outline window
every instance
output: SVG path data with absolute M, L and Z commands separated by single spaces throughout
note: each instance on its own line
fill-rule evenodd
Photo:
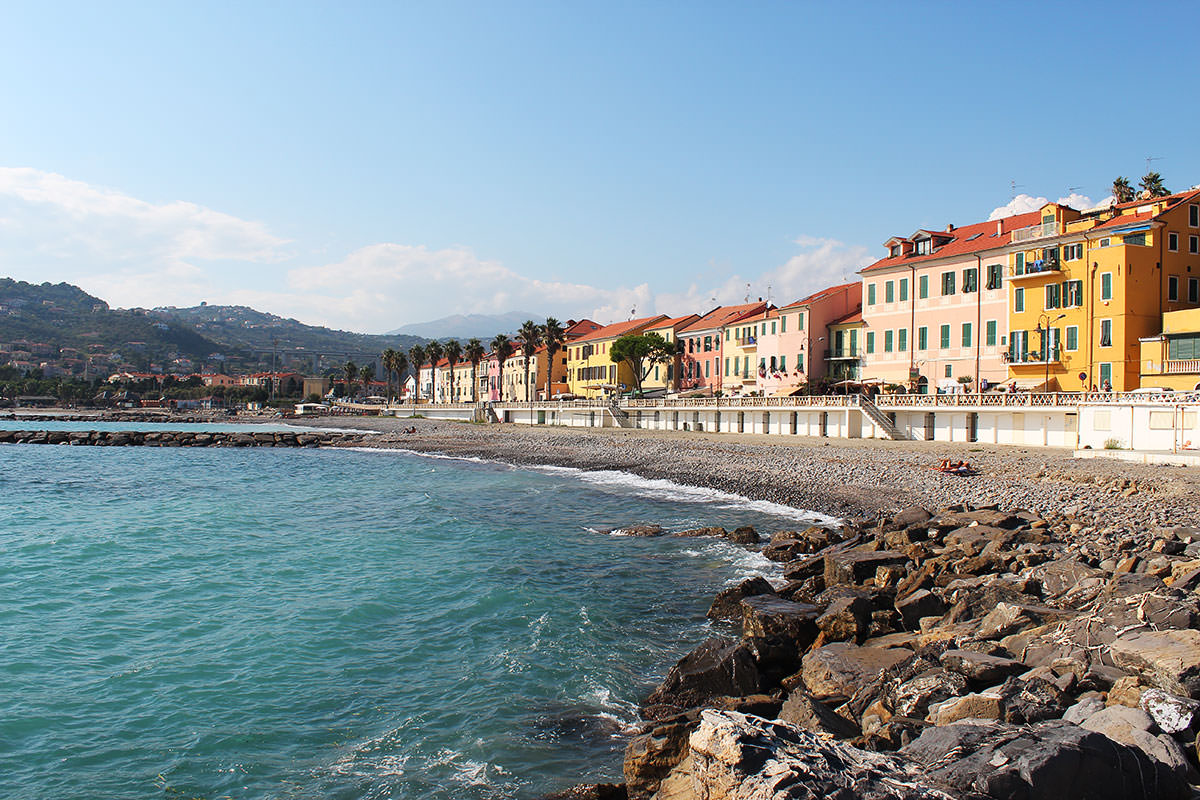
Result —
M 726 357 L 724 360 L 724 374 L 727 378 L 730 374 L 730 358 Z M 738 368 L 739 358 L 735 357 L 733 360 L 733 366 L 735 373 Z
M 866 352 L 869 354 L 874 353 L 874 345 L 875 341 L 874 332 L 866 332 Z
M 1024 288 L 1019 287 L 1014 290 L 1014 312 L 1023 312 L 1025 308 Z
M 947 350 L 950 346 L 951 332 L 951 328 L 949 324 L 944 324 L 940 326 L 940 347 Z
M 776 327 L 777 323 L 773 320 L 771 323 L 771 334 L 774 335 L 776 334 Z
M 968 323 L 962 323 L 961 334 L 961 341 L 962 347 L 967 348 L 972 346 L 973 339 L 973 335 L 972 323 L 966 322 Z
M 1106 237 L 1099 240 L 1098 245 L 1101 248 L 1108 248 L 1111 244 L 1111 239 Z
M 1082 243 L 1076 243 L 1074 244 L 1069 244 L 1064 246 L 1062 250 L 1064 261 L 1071 260 L 1078 260 L 1082 258 L 1083 252 L 1083 247 Z
M 1146 236 L 1145 232 L 1138 232 L 1125 235 L 1123 239 L 1124 244 L 1129 245 L 1146 246 L 1147 244 Z
M 780 325 L 780 333 L 786 333 L 786 322 L 787 316 L 782 314 L 779 321 Z M 803 315 L 802 313 L 797 316 L 800 321 L 799 326 L 802 330 L 803 326 Z
M 901 329 L 897 330 L 897 350 L 904 353 L 907 349 L 907 329 Z
M 786 363 L 786 355 L 779 355 L 779 372 L 787 372 Z
M 985 325 L 985 344 L 988 346 L 996 346 L 997 342 L 998 322 L 997 320 L 988 320 Z
M 921 299 L 927 299 L 929 295 L 929 281 L 927 275 L 921 275 L 918 280 L 918 297 Z
M 1200 253 L 1200 237 L 1193 235 L 1189 235 L 1189 253 L 1194 254 Z
M 956 276 L 954 272 L 946 272 L 942 274 L 942 281 L 941 292 L 942 296 L 946 296 L 955 294 L 955 284 Z
M 1200 227 L 1200 205 L 1194 204 L 1189 204 L 1189 227 Z
M 885 294 L 885 303 L 894 303 L 894 281 L 887 281 L 885 284 L 884 294 Z
M 1074 280 L 1063 282 L 1063 307 L 1073 307 L 1082 306 L 1083 302 L 1083 285 L 1082 280 Z
M 1061 308 L 1061 286 L 1056 283 L 1045 285 L 1045 307 L 1047 310 Z
M 1074 351 L 1078 350 L 1078 326 L 1072 325 L 1066 327 L 1066 351 Z
M 889 329 L 884 332 L 884 352 L 889 353 L 893 351 L 894 330 Z
M 1188 303 L 1195 303 L 1200 302 L 1200 281 L 1196 278 L 1188 278 Z
M 731 331 L 732 330 L 727 328 L 725 331 L 725 340 L 728 341 L 730 340 Z
M 876 285 L 873 283 L 867 285 L 867 305 L 874 305 L 876 301 Z
M 1099 377 L 1100 379 L 1099 388 L 1107 390 L 1111 389 L 1112 367 L 1112 363 L 1101 363 L 1099 366 Z
M 1026 360 L 1028 331 L 1012 331 L 1010 349 L 1009 353 L 1010 357 L 1010 361 L 1021 362 Z
M 946 378 L 953 377 L 953 368 L 951 364 L 947 364 L 945 367 L 944 374 Z
M 1168 360 L 1189 360 L 1200 359 L 1200 335 L 1172 336 L 1168 338 Z
M 1025 260 L 1025 256 L 1024 252 L 1017 252 L 1014 257 L 1014 275 L 1024 275 Z
M 900 302 L 905 302 L 908 300 L 909 290 L 909 278 L 904 278 L 899 280 L 899 298 Z
M 978 291 L 978 268 L 974 267 L 963 270 L 962 292 L 966 293 L 970 293 Z
M 804 313 L 800 312 L 797 316 L 797 325 L 798 329 L 804 329 L 805 327 Z
M 704 368 L 706 378 L 710 377 L 710 362 L 706 360 L 704 363 Z
M 1102 273 L 1101 278 L 1101 300 L 1112 300 L 1112 273 Z
M 1179 248 L 1179 244 L 1178 233 L 1169 231 L 1167 239 L 1167 246 L 1169 251 L 1177 252 Z
M 1002 284 L 1002 277 L 1003 265 L 999 264 L 993 264 L 987 266 L 987 282 L 986 289 L 993 290 L 1001 288 Z
M 1179 280 L 1177 276 L 1168 276 L 1168 300 L 1174 302 L 1179 300 Z
M 932 252 L 932 240 L 927 238 L 915 242 L 915 253 L 919 255 L 928 254 Z
M 917 334 L 917 346 L 918 350 L 926 350 L 928 347 L 928 328 L 924 326 L 918 328 Z
M 1100 339 L 1099 346 L 1104 347 L 1110 347 L 1112 344 L 1112 319 L 1104 319 L 1100 321 Z
M 711 352 L 713 348 L 712 335 L 704 337 L 704 352 Z M 728 330 L 726 333 L 728 334 Z
M 851 329 L 849 332 L 849 344 L 850 350 L 849 355 L 854 356 L 859 355 L 858 350 L 858 329 Z M 839 351 L 842 349 L 839 343 Z

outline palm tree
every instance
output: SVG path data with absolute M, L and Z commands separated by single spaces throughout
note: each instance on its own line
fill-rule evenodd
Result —
M 462 355 L 462 345 L 455 339 L 449 339 L 444 346 L 444 353 L 449 362 L 450 371 L 449 372 L 450 383 L 449 390 L 449 398 L 450 402 L 455 402 L 454 387 L 454 382 L 455 376 L 454 369 L 461 359 Z
M 555 355 L 561 350 L 565 340 L 565 331 L 557 319 L 552 317 L 547 319 L 545 323 L 541 328 L 541 342 L 546 347 L 548 368 L 546 379 L 546 400 L 551 400 L 551 388 Z
M 397 391 L 396 395 L 398 399 L 402 395 L 403 387 L 403 376 L 408 367 L 408 360 L 403 351 L 396 351 L 390 369 L 396 373 Z
M 358 367 L 352 360 L 345 363 L 343 370 L 343 374 L 346 384 L 346 396 L 348 400 L 353 394 L 353 386 L 358 374 Z
M 360 376 L 364 394 L 368 395 L 370 394 L 369 387 L 371 381 L 374 377 L 375 371 L 374 365 L 365 365 L 360 368 Z
M 500 400 L 504 401 L 503 392 L 503 369 L 505 361 L 514 353 L 514 346 L 511 340 L 504 334 L 500 334 L 495 337 L 491 343 L 492 352 L 498 360 L 499 368 L 499 388 Z
M 438 364 L 444 355 L 443 345 L 438 340 L 431 340 L 425 347 L 425 353 L 431 365 L 431 402 L 438 402 L 437 391 L 437 370 Z
M 1133 190 L 1127 178 L 1120 176 L 1113 181 L 1112 189 L 1112 193 L 1117 203 L 1126 203 L 1132 201 L 1134 197 Z
M 387 381 L 387 395 L 391 397 L 391 387 L 393 367 L 397 353 L 394 349 L 389 347 L 384 350 L 381 355 L 381 362 L 384 368 Z
M 412 345 L 409 350 L 409 356 L 412 367 L 415 373 L 415 381 L 414 402 L 419 401 L 419 393 L 420 389 L 419 380 L 420 376 L 419 373 L 426 357 L 425 349 L 419 345 Z
M 1140 188 L 1147 192 L 1150 197 L 1160 197 L 1169 195 L 1170 191 L 1163 185 L 1162 179 L 1160 174 L 1156 172 L 1150 172 L 1143 177 L 1139 183 Z
M 531 400 L 531 388 L 529 374 L 532 357 L 539 345 L 542 333 L 541 326 L 531 320 L 527 320 L 522 325 L 518 333 L 521 340 L 521 350 L 525 357 L 524 368 L 524 378 L 526 402 Z
M 472 366 L 472 402 L 476 402 L 478 398 L 477 393 L 478 386 L 477 375 L 478 366 L 486 354 L 485 349 L 481 342 L 478 338 L 471 338 L 467 343 L 464 349 L 464 355 L 466 359 Z

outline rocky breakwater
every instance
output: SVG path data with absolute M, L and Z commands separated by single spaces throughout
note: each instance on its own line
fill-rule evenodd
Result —
M 85 446 L 205 447 L 296 447 L 351 446 L 362 442 L 365 434 L 334 431 L 291 432 L 207 432 L 185 431 L 90 431 L 0 430 L 0 444 L 31 444 Z
M 1082 538 L 1078 524 L 1025 512 L 959 506 L 934 513 L 914 507 L 882 521 L 774 534 L 761 552 L 782 564 L 784 582 L 753 578 L 720 593 L 708 614 L 730 625 L 730 635 L 710 638 L 678 662 L 641 706 L 646 723 L 626 748 L 624 790 L 630 798 L 662 800 L 756 800 L 818 797 L 1024 799 L 1182 798 L 1196 796 L 1200 708 L 1200 529 L 1170 528 L 1117 539 Z

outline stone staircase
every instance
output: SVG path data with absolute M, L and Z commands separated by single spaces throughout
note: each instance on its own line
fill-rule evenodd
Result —
M 627 411 L 614 402 L 609 407 L 610 412 L 614 420 L 620 428 L 631 428 L 635 427 L 634 423 Z
M 902 433 L 888 417 L 888 416 L 864 395 L 859 395 L 859 407 L 866 416 L 892 440 L 908 440 L 907 436 Z

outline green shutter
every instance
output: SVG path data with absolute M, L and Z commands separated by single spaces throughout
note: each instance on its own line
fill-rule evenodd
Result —
M 950 346 L 950 342 L 951 334 L 950 325 L 946 324 L 947 325 L 941 325 L 940 330 L 940 345 L 942 349 L 948 349 Z
M 926 350 L 928 347 L 928 328 L 923 326 L 918 329 L 918 350 Z
M 872 284 L 868 284 L 868 297 L 867 301 L 868 305 L 874 305 L 876 301 L 876 286 L 873 282 Z
M 905 278 L 900 280 L 899 285 L 899 299 L 902 303 L 908 300 L 909 282 L 907 278 Z
M 961 337 L 962 347 L 972 347 L 972 323 L 962 323 Z
M 927 275 L 919 276 L 919 299 L 927 299 L 929 295 L 929 283 Z
M 1024 297 L 1024 288 L 1016 288 L 1014 291 L 1014 312 L 1024 312 L 1025 308 Z
M 869 354 L 874 353 L 874 332 L 866 332 L 866 352 Z

